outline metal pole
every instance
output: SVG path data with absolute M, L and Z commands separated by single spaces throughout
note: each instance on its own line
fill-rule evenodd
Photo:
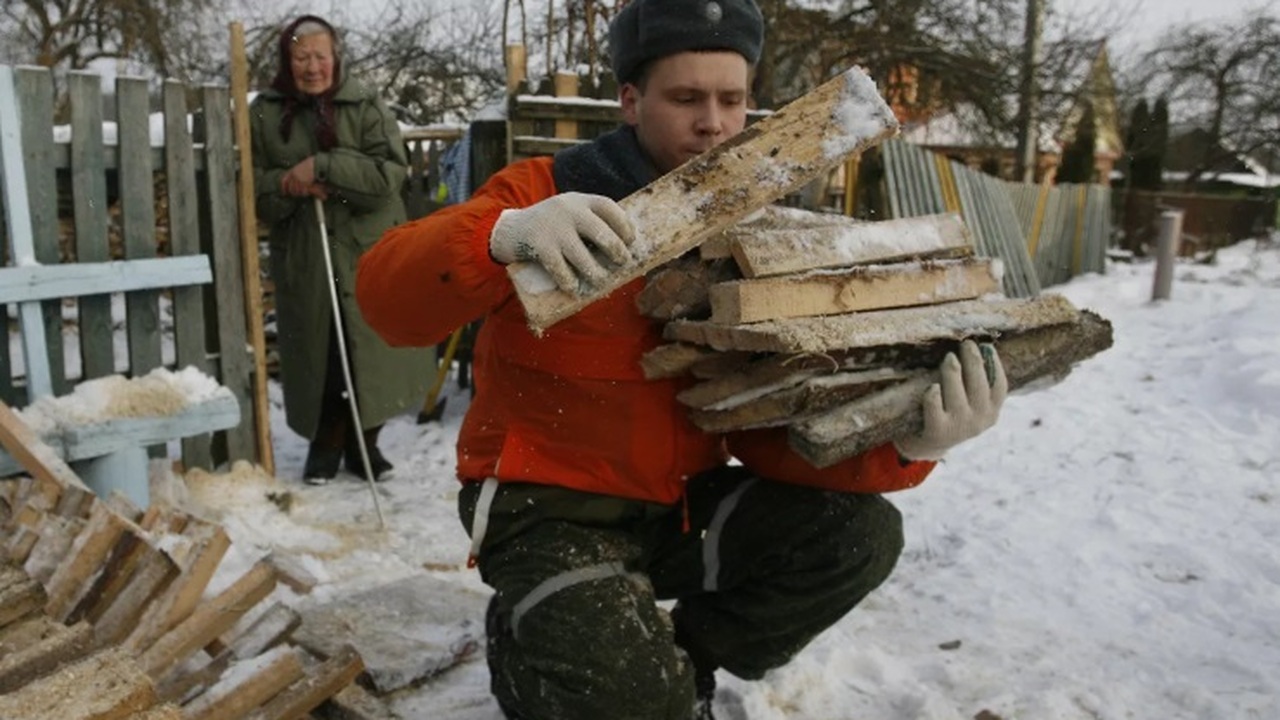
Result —
M 359 448 L 365 474 L 373 499 L 379 522 L 380 529 L 385 529 L 386 525 L 365 443 L 356 396 L 351 375 L 345 340 L 341 313 L 329 244 L 325 214 L 322 200 L 317 197 L 314 202 L 318 222 L 321 233 L 323 251 L 333 315 L 333 326 L 337 336 L 337 341 L 345 386 L 355 435 Z
M 1175 260 L 1182 233 L 1183 210 L 1166 210 L 1160 216 L 1157 251 L 1152 300 L 1166 300 L 1170 298 Z
M 1042 17 L 1041 0 L 1027 0 L 1026 19 L 1019 96 L 1015 182 L 1034 183 L 1037 163 L 1038 135 L 1039 95 L 1036 74 L 1040 54 Z

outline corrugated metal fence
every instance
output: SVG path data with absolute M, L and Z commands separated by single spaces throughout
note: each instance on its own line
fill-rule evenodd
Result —
M 1041 186 L 1007 182 L 977 171 L 951 159 L 900 140 L 891 140 L 882 145 L 889 207 L 893 217 L 911 217 L 946 212 L 959 212 L 972 232 L 980 255 L 1000 258 L 1005 265 L 1004 290 L 1009 297 L 1029 297 L 1039 294 L 1041 287 L 1061 283 L 1082 272 L 1103 272 L 1105 252 L 1111 235 L 1110 189 L 1100 185 L 1073 185 Z

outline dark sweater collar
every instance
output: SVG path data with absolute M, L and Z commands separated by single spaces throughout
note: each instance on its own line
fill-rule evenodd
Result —
M 561 192 L 585 192 L 608 196 L 617 201 L 644 187 L 657 178 L 658 174 L 640 146 L 633 127 L 624 125 L 592 141 L 559 151 L 554 156 L 553 175 L 557 190 Z

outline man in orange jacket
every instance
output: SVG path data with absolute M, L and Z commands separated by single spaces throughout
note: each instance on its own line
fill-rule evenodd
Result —
M 997 357 L 992 383 L 972 342 L 943 362 L 940 383 L 925 394 L 925 430 L 819 471 L 789 449 L 784 427 L 710 435 L 693 426 L 676 397 L 688 379 L 645 380 L 639 359 L 661 342 L 661 325 L 640 315 L 634 302 L 645 281 L 635 280 L 534 337 L 503 266 L 516 261 L 539 263 L 568 292 L 590 284 L 630 257 L 631 221 L 616 201 L 739 132 L 745 125 L 750 73 L 763 43 L 763 24 L 755 0 L 632 0 L 609 26 L 610 49 L 625 125 L 593 142 L 508 166 L 489 179 L 471 199 L 390 231 L 362 257 L 356 295 L 368 322 L 392 345 L 438 344 L 456 327 L 484 318 L 475 348 L 475 394 L 458 437 L 459 507 L 483 579 L 496 590 L 486 618 L 492 690 L 507 717 L 534 720 L 709 717 L 717 668 L 750 680 L 784 664 L 888 577 L 902 548 L 901 515 L 880 493 L 918 485 L 947 449 L 994 424 L 1007 386 Z M 675 599 L 670 614 L 656 602 Z

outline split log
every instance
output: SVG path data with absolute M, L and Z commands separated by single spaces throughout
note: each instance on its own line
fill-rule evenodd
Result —
M 725 234 L 743 277 L 751 279 L 867 264 L 895 262 L 910 258 L 964 257 L 973 253 L 972 238 L 959 216 L 954 213 L 872 222 L 849 222 L 808 227 L 753 230 L 750 226 L 738 226 Z
M 231 640 L 228 647 L 235 657 L 243 659 L 260 655 L 288 638 L 301 623 L 301 617 L 296 611 L 282 603 L 274 603 L 243 632 Z
M 666 339 L 711 347 L 716 350 L 795 354 L 824 353 L 853 348 L 919 344 L 942 340 L 960 340 L 973 337 L 994 337 L 1009 331 L 1073 323 L 1079 313 L 1063 296 L 1046 294 L 1032 299 L 990 299 L 963 301 L 939 305 L 897 309 L 731 326 L 702 321 L 677 320 L 667 324 L 664 331 Z
M 664 321 L 679 318 L 706 319 L 711 313 L 710 288 L 715 284 L 741 278 L 734 263 L 729 260 L 704 262 L 690 255 L 686 255 L 653 272 L 649 277 L 643 290 L 637 295 L 636 304 L 641 314 L 650 318 Z
M 795 385 L 788 387 L 767 387 L 705 408 L 691 411 L 689 415 L 694 424 L 705 431 L 721 433 L 737 430 L 786 425 L 898 384 L 924 371 L 901 371 L 890 368 L 878 368 L 863 371 L 815 374 L 809 377 L 793 376 L 786 381 L 795 381 Z
M 801 231 L 820 228 L 845 227 L 863 222 L 859 220 L 842 215 L 777 205 L 767 205 L 721 233 L 705 240 L 699 247 L 700 258 L 707 260 L 733 257 L 733 246 L 738 237 L 775 230 Z
M 172 555 L 182 569 L 180 576 L 170 584 L 156 600 L 149 605 L 123 645 L 134 652 L 142 652 L 164 634 L 188 617 L 195 608 L 230 546 L 230 540 L 223 527 L 201 522 L 190 522 L 183 535 L 188 542 L 174 548 Z
M 712 350 L 684 343 L 670 343 L 658 347 L 642 356 L 641 365 L 645 378 L 651 380 L 677 377 L 688 373 L 694 365 L 700 361 L 718 355 Z
M 4 566 L 3 583 L 0 587 L 0 629 L 37 612 L 42 608 L 47 599 L 43 586 L 21 569 L 10 566 Z
M 883 309 L 946 303 L 971 299 L 998 292 L 1000 287 L 998 272 L 990 259 L 966 259 L 862 266 L 839 271 L 820 271 L 751 280 L 741 280 L 717 284 L 710 288 L 711 322 L 732 325 L 795 318 L 833 315 Z
M 867 74 L 855 67 L 819 87 L 713 149 L 679 167 L 619 202 L 631 219 L 637 235 L 631 247 L 635 262 L 614 270 L 606 282 L 579 295 L 560 291 L 543 268 L 535 263 L 514 263 L 507 269 L 532 330 L 537 334 L 636 278 L 694 248 L 709 237 L 805 183 L 836 164 L 896 134 L 899 124 Z
M 114 648 L 97 653 L 66 667 L 63 671 L 52 674 L 28 684 L 14 692 L 0 696 L 0 718 L 57 718 L 61 720 L 118 720 L 135 717 L 155 704 L 156 698 L 152 683 L 122 649 Z
M 78 518 L 67 518 L 50 514 L 43 517 L 36 529 L 37 539 L 23 565 L 24 570 L 35 580 L 46 586 L 58 566 L 67 555 L 74 541 L 85 525 L 85 521 Z
M 11 692 L 50 673 L 63 664 L 79 659 L 90 650 L 92 630 L 87 623 L 82 622 L 70 627 L 44 617 L 34 618 L 38 626 L 24 629 L 30 642 L 15 651 L 0 658 L 0 695 Z
M 321 581 L 304 566 L 302 562 L 295 556 L 273 552 L 266 558 L 276 570 L 279 580 L 296 593 L 300 595 L 309 594 Z
M 102 590 L 101 603 L 88 610 L 89 619 L 93 622 L 95 631 L 95 645 L 100 647 L 122 643 L 139 624 L 139 620 L 156 599 L 179 577 L 180 569 L 170 556 L 158 548 L 144 542 L 140 544 L 139 555 L 134 561 L 131 556 L 126 562 L 135 565 L 131 574 L 122 567 L 119 575 L 110 576 L 111 581 L 119 577 L 128 579 L 118 591 L 111 583 Z
M 922 426 L 921 394 L 937 378 L 936 371 L 858 400 L 814 418 L 800 421 L 789 426 L 790 445 L 816 467 L 825 467 L 897 438 L 919 432 Z M 1017 334 L 1004 336 L 995 341 L 1011 389 L 1022 387 L 1035 380 L 1064 377 L 1073 365 L 1110 347 L 1112 343 L 1112 328 L 1109 322 L 1089 311 L 1080 311 L 1075 322 L 1038 327 Z
M 236 720 L 247 717 L 252 711 L 273 698 L 304 675 L 298 653 L 292 648 L 283 646 L 265 655 L 238 663 L 229 668 L 220 681 L 183 707 L 183 713 L 186 720 Z
M 193 613 L 152 645 L 140 658 L 140 664 L 149 675 L 156 678 L 162 677 L 173 667 L 223 633 L 276 587 L 275 571 L 268 564 L 260 562 L 227 589 L 202 605 Z
M 84 530 L 76 537 L 65 560 L 57 568 L 51 577 L 47 586 L 48 598 L 45 613 L 57 620 L 65 621 L 81 599 L 104 569 L 106 560 L 128 528 L 129 523 L 103 502 L 96 502 Z
M 193 670 L 188 663 L 176 668 L 157 683 L 157 695 L 161 701 L 180 705 L 189 700 L 194 698 L 218 682 L 236 658 L 229 650 L 225 650 L 210 659 L 206 664 Z
M 313 710 L 351 684 L 364 670 L 364 664 L 359 654 L 349 646 L 345 646 L 341 651 L 318 666 L 307 671 L 306 677 L 298 681 L 274 698 L 261 709 L 249 716 L 250 720 L 292 720 Z
M 385 702 L 355 682 L 348 685 L 320 705 L 315 711 L 314 716 L 328 720 L 398 720 L 401 716 L 392 712 Z

